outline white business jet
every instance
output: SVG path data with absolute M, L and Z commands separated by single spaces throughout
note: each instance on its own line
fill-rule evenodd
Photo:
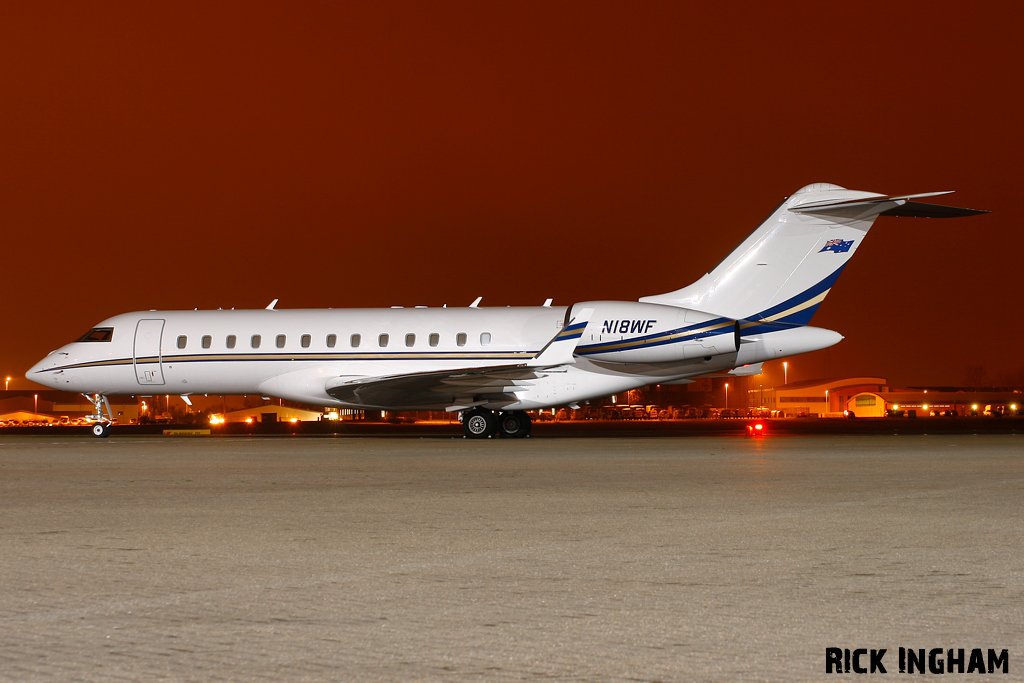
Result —
M 528 410 L 577 404 L 651 384 L 683 383 L 704 375 L 759 375 L 762 362 L 830 347 L 844 338 L 836 332 L 807 325 L 878 216 L 957 217 L 986 212 L 922 203 L 918 199 L 946 193 L 890 196 L 812 183 L 782 202 L 769 217 L 714 269 L 688 287 L 632 302 L 588 301 L 569 306 L 478 308 L 430 308 L 275 310 L 276 300 L 265 310 L 157 311 L 126 313 L 105 320 L 76 341 L 54 351 L 28 371 L 27 378 L 42 385 L 84 394 L 96 407 L 94 435 L 108 436 L 112 417 L 106 395 L 175 394 L 187 400 L 191 394 L 259 394 L 315 405 L 362 409 L 459 411 L 466 438 L 523 437 L 530 433 Z

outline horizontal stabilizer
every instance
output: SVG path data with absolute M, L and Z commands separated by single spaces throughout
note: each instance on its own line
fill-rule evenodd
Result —
M 794 213 L 864 218 L 871 215 L 936 218 L 962 217 L 987 213 L 987 211 L 962 208 L 911 201 L 913 199 L 949 194 L 953 191 L 945 191 L 898 196 L 882 196 L 839 201 L 827 201 L 804 204 L 790 209 Z
M 988 211 L 947 206 L 908 201 L 898 207 L 882 212 L 881 216 L 911 217 L 926 218 L 944 218 L 963 217 L 987 213 Z

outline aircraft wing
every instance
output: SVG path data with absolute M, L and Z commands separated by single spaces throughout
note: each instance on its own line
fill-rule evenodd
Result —
M 509 403 L 517 400 L 514 392 L 528 390 L 534 380 L 544 376 L 525 364 L 521 364 L 404 374 L 348 380 L 341 378 L 327 382 L 326 392 L 334 398 L 347 403 L 385 409 L 446 409 L 459 410 L 508 398 Z
M 545 370 L 575 362 L 573 352 L 594 310 L 588 308 L 582 310 L 534 356 L 523 363 L 484 367 L 460 368 L 396 375 L 350 379 L 338 378 L 328 381 L 325 390 L 331 396 L 346 403 L 384 409 L 445 409 L 451 412 L 487 403 L 492 404 L 506 399 L 509 404 L 517 401 L 516 392 L 526 391 L 533 385 L 532 381 L 546 376 Z

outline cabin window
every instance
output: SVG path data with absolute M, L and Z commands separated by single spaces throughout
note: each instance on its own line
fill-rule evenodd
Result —
M 201 340 L 201 344 L 202 348 L 207 349 L 211 348 L 212 342 L 212 337 L 209 335 L 204 335 Z
M 286 335 L 277 335 L 276 340 L 276 348 L 284 348 L 286 343 Z
M 389 342 L 389 336 L 387 333 L 379 334 L 379 346 L 382 348 L 387 347 Z
M 252 335 L 251 340 L 251 347 L 254 349 L 260 348 L 261 342 L 261 335 Z
M 328 334 L 326 340 L 326 344 L 328 348 L 335 348 L 337 341 L 337 335 L 333 334 Z
M 431 333 L 429 336 L 429 346 L 433 347 L 437 347 L 439 343 L 439 333 Z
M 187 344 L 187 335 L 181 335 L 177 337 L 177 349 L 185 349 Z
M 457 333 L 456 340 L 457 346 L 462 347 L 466 345 L 467 339 L 467 333 Z
M 415 345 L 416 335 L 411 333 L 410 334 L 406 334 L 405 339 L 405 343 L 406 347 L 412 347 Z
M 359 348 L 361 341 L 361 334 L 353 334 L 350 339 L 351 347 L 354 348 Z
M 236 335 L 228 335 L 226 338 L 226 346 L 229 350 L 235 348 L 236 342 Z
M 301 335 L 300 342 L 302 348 L 309 348 L 311 343 L 311 335 L 307 334 Z
M 491 341 L 491 333 L 485 332 L 480 334 L 480 344 L 482 347 L 486 347 L 490 345 Z
M 111 341 L 112 337 L 113 328 L 109 327 L 104 328 L 93 328 L 79 339 L 76 341 L 83 342 L 107 342 Z

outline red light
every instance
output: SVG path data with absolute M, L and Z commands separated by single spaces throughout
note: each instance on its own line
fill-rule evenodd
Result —
M 759 423 L 755 425 L 755 429 L 757 430 L 761 430 L 763 429 L 763 425 Z
M 759 437 L 763 436 L 765 432 L 763 423 L 755 423 L 747 425 L 748 433 L 751 436 L 755 436 Z

